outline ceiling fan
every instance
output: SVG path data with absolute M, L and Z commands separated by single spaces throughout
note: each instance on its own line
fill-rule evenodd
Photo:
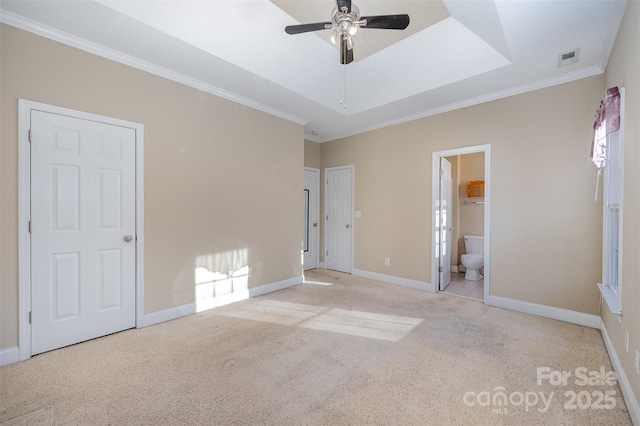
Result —
M 330 40 L 335 44 L 338 39 L 340 42 L 340 60 L 341 64 L 350 64 L 353 60 L 353 43 L 352 36 L 357 32 L 359 28 L 369 28 L 403 30 L 409 25 L 409 16 L 406 14 L 373 16 L 361 17 L 358 7 L 352 4 L 351 0 L 337 0 L 337 5 L 332 12 L 332 18 L 330 22 L 322 22 L 287 26 L 284 31 L 288 34 L 296 34 L 327 29 L 333 29 L 333 33 Z

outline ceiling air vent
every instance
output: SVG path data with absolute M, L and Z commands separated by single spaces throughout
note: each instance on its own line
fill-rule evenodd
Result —
M 579 54 L 580 48 L 564 53 L 558 55 L 558 67 L 561 67 L 577 63 L 578 61 Z

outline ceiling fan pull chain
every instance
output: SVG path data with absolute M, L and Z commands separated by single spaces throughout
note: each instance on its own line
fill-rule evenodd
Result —
M 347 109 L 346 102 L 346 77 L 345 75 L 346 71 L 345 66 L 341 65 L 340 64 L 341 76 L 340 97 L 340 104 L 342 105 L 343 109 Z

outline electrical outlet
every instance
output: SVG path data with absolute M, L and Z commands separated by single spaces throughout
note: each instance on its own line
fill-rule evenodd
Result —
M 636 373 L 640 375 L 640 353 L 636 348 L 635 353 L 635 365 Z
M 390 264 L 390 258 L 385 258 L 385 266 L 389 266 Z

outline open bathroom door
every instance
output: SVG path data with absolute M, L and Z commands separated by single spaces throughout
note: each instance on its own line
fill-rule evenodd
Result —
M 452 249 L 451 242 L 453 228 L 452 227 L 452 188 L 451 163 L 445 158 L 441 158 L 440 169 L 440 189 L 438 223 L 436 224 L 439 237 L 438 240 L 439 246 L 438 250 L 439 256 L 439 290 L 442 291 L 448 286 L 451 281 L 451 255 Z

